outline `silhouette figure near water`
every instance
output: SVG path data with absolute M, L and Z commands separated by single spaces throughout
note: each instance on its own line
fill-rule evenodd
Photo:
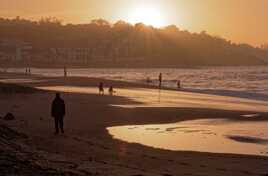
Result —
M 30 75 L 31 73 L 31 68 L 30 67 L 26 67 L 25 72 L 25 73 Z
M 67 77 L 67 69 L 65 65 L 64 68 L 64 77 Z
M 177 82 L 177 88 L 180 89 L 181 89 L 181 81 L 179 79 Z
M 110 86 L 109 89 L 109 93 L 112 97 L 115 92 L 113 86 Z
M 26 76 L 28 73 L 28 67 L 26 67 L 25 72 Z
M 56 96 L 52 103 L 51 112 L 51 116 L 54 117 L 55 123 L 55 134 L 58 134 L 59 132 L 59 127 L 60 125 L 61 132 L 64 133 L 64 124 L 65 108 L 65 103 L 63 99 L 61 98 L 59 93 L 56 93 Z
M 99 87 L 99 95 L 104 95 L 104 87 L 103 82 L 100 82 Z
M 159 88 L 163 87 L 162 86 L 162 73 L 160 73 L 159 76 Z

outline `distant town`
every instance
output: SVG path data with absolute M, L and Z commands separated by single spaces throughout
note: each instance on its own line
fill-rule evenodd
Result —
M 112 52 L 108 53 L 109 54 L 102 52 L 106 49 L 103 47 L 93 48 L 45 48 L 36 52 L 35 49 L 30 43 L 22 41 L 0 40 L 0 64 L 4 64 L 17 66 L 22 64 L 23 66 L 34 65 L 38 66 L 50 64 L 56 64 L 56 66 L 64 65 L 83 66 L 93 66 L 90 64 L 111 64 L 123 61 L 124 57 L 128 57 L 128 52 L 126 48 L 114 48 Z M 130 59 L 133 61 L 140 61 L 144 60 L 144 57 L 138 57 Z M 47 65 L 50 66 L 54 65 Z

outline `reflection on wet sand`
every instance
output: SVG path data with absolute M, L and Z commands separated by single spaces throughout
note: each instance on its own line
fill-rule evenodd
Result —
M 2 78 L 1 80 L 0 78 L 0 82 L 5 83 L 21 84 L 26 83 L 35 83 L 44 82 L 48 80 L 43 80 L 39 79 L 41 80 L 36 79 L 28 78 L 30 79 L 24 78 L 10 79 L 6 78 Z
M 161 90 L 160 94 L 158 89 L 147 89 L 143 88 L 135 89 L 129 89 L 117 88 L 116 95 L 128 98 L 140 103 L 141 104 L 130 105 L 126 105 L 116 104 L 111 106 L 119 106 L 124 108 L 147 107 L 183 107 L 206 108 L 212 109 L 235 110 L 261 112 L 268 112 L 268 102 L 266 101 L 255 100 L 222 96 L 194 93 L 179 91 Z M 98 94 L 97 88 L 93 87 L 85 87 L 63 86 L 51 86 L 49 87 L 37 87 L 40 89 L 56 91 L 68 92 L 77 93 Z
M 267 126 L 268 122 L 236 122 L 220 119 L 222 120 L 199 120 L 177 123 L 172 124 L 156 125 L 125 126 L 108 128 L 109 133 L 115 138 L 132 143 L 139 143 L 148 146 L 170 150 L 189 151 L 194 151 L 218 153 L 233 153 L 238 154 L 261 155 L 268 156 L 268 139 L 266 135 L 268 131 Z

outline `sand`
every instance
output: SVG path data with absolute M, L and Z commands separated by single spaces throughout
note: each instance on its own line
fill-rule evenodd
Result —
M 266 101 L 259 101 L 212 95 L 166 90 L 162 90 L 159 101 L 158 91 L 153 87 L 130 83 L 89 78 L 53 78 L 1 73 L 0 78 L 16 79 L 16 83 L 21 85 L 46 89 L 50 86 L 50 91 L 44 91 L 0 93 L 0 116 L 4 116 L 8 112 L 12 112 L 17 118 L 13 121 L 0 120 L 0 124 L 5 128 L 11 129 L 24 135 L 7 139 L 1 138 L 0 143 L 2 152 L 16 157 L 19 152 L 18 161 L 30 162 L 24 167 L 35 168 L 41 172 L 31 171 L 27 173 L 35 173 L 55 175 L 59 174 L 70 175 L 171 175 L 204 175 L 218 176 L 233 175 L 237 176 L 244 175 L 258 175 L 263 176 L 268 174 L 268 157 L 257 156 L 176 151 L 170 151 L 152 148 L 132 143 L 128 143 L 114 139 L 108 134 L 107 127 L 123 125 L 136 125 L 170 123 L 188 120 L 214 118 L 247 121 L 253 121 L 268 120 L 267 105 Z M 50 104 L 54 97 L 54 90 L 60 90 L 64 91 L 61 96 L 66 100 L 67 112 L 65 120 L 65 134 L 54 136 L 53 120 L 50 116 Z M 101 96 L 97 95 L 96 85 L 103 80 L 107 86 L 113 84 L 117 91 L 116 96 Z M 242 117 L 241 115 L 259 113 L 258 118 L 250 117 Z M 62 86 L 78 87 L 78 91 L 70 91 Z M 28 175 L 18 169 L 16 175 Z M 173 96 L 179 96 L 180 100 L 174 100 Z M 21 162 L 16 162 L 19 168 Z M 1 158 L 0 169 L 3 162 Z M 84 88 L 90 88 L 83 92 Z M 6 147 L 14 145 L 18 147 Z

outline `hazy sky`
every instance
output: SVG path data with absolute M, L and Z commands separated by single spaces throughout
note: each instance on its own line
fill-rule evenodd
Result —
M 11 17 L 20 16 L 33 19 L 37 19 L 48 16 L 55 16 L 65 21 L 63 22 L 83 23 L 88 22 L 92 19 L 97 18 L 103 18 L 108 20 L 114 22 L 120 19 L 133 22 L 139 20 L 143 17 L 146 22 L 151 20 L 153 24 L 159 24 L 163 25 L 172 24 L 176 24 L 179 28 L 186 29 L 192 32 L 198 32 L 205 30 L 210 34 L 222 36 L 237 42 L 246 42 L 254 45 L 258 45 L 263 43 L 268 42 L 268 0 L 0 0 L 0 16 L 5 17 Z M 143 14 L 146 9 L 151 13 Z M 144 10 L 139 11 L 140 8 Z

